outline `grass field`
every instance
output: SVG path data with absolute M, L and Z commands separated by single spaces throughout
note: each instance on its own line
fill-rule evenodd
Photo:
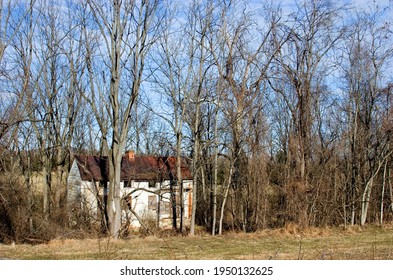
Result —
M 54 259 L 66 260 L 85 259 L 126 259 L 133 260 L 174 259 L 178 260 L 217 259 L 231 260 L 246 259 L 256 259 L 291 260 L 304 259 L 319 260 L 324 259 L 347 260 L 359 260 L 368 259 L 387 260 L 393 259 L 393 225 L 381 227 L 375 226 L 343 228 L 309 228 L 301 230 L 295 226 L 290 226 L 282 229 L 268 230 L 248 234 L 240 233 L 228 233 L 222 236 L 213 236 L 205 234 L 192 237 L 186 236 L 175 236 L 167 237 L 149 236 L 144 238 L 135 236 L 128 239 L 116 240 L 107 238 L 99 239 L 85 239 L 81 240 L 63 239 L 53 240 L 46 244 L 34 245 L 8 245 L 0 244 L 0 259 L 43 259 L 47 260 Z

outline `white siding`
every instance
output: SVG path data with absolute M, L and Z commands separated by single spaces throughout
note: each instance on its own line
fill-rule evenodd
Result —
M 72 206 L 81 199 L 81 186 L 82 182 L 78 167 L 77 162 L 74 160 L 71 167 L 68 178 L 67 179 L 67 185 L 68 189 L 67 190 L 67 202 L 70 207 L 74 207 Z
M 82 206 L 84 210 L 89 211 L 94 218 L 97 218 L 98 208 L 97 194 L 97 190 L 94 186 L 94 182 L 83 181 L 81 186 L 82 192 L 82 194 L 84 198 L 82 201 Z
M 161 211 L 160 220 L 160 226 L 171 226 L 171 195 L 169 191 L 170 187 L 170 180 L 156 183 L 154 187 L 149 187 L 149 182 L 138 182 L 132 181 L 130 187 L 124 187 L 124 182 L 120 183 L 122 197 L 131 196 L 131 206 L 133 210 L 143 221 L 157 221 L 157 213 L 159 206 Z M 76 161 L 74 161 L 71 168 L 68 180 L 68 200 L 76 200 L 80 202 L 80 206 L 85 210 L 90 211 L 92 216 L 96 218 L 98 213 L 98 205 L 96 192 L 99 188 L 95 188 L 93 182 L 83 181 L 82 182 Z M 184 193 L 183 198 L 184 200 L 186 225 L 191 214 L 191 204 L 192 180 L 183 180 Z M 138 227 L 140 225 L 137 219 L 128 209 L 128 205 L 124 204 L 124 218 L 129 218 L 132 226 Z M 160 205 L 160 198 L 159 193 L 160 191 L 162 200 Z M 150 198 L 150 208 L 149 205 L 149 196 Z
M 67 179 L 67 188 L 68 186 L 67 195 L 67 202 L 69 206 L 73 208 L 76 207 L 91 213 L 92 217 L 97 218 L 98 204 L 96 197 L 96 191 L 99 188 L 95 188 L 93 183 L 88 181 L 82 181 L 79 170 L 76 160 L 74 160 L 71 167 L 69 175 Z
M 131 203 L 133 211 L 144 221 L 151 220 L 156 222 L 157 216 L 157 209 L 158 205 L 157 204 L 153 205 L 152 202 L 149 210 L 149 197 L 155 197 L 155 201 L 158 203 L 159 198 L 158 194 L 153 193 L 158 191 L 160 187 L 149 187 L 149 182 L 138 182 L 132 181 L 130 187 L 124 187 L 123 182 L 121 185 L 122 197 L 131 196 Z M 132 215 L 129 215 L 131 222 L 132 226 L 140 226 L 139 222 L 138 222 L 137 218 Z

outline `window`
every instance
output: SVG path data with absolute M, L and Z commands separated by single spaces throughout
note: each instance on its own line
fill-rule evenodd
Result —
M 160 201 L 160 210 L 161 214 L 170 214 L 171 212 L 171 204 L 169 200 L 164 198 Z
M 148 198 L 148 210 L 151 210 L 156 211 L 157 209 L 157 196 L 155 195 L 149 195 Z
M 169 194 L 169 197 L 162 197 L 162 199 L 160 202 L 160 213 L 163 214 L 168 214 L 173 215 L 173 208 L 176 207 L 176 214 L 179 218 L 180 216 L 180 198 L 179 193 L 176 192 L 175 194 Z M 172 200 L 175 199 L 175 201 Z

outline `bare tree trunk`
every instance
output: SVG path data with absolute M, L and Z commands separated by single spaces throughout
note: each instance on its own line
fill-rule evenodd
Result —
M 387 161 L 388 163 L 387 159 L 385 162 L 383 175 L 382 182 L 381 198 L 380 213 L 380 224 L 382 227 L 383 223 L 384 207 L 384 201 L 385 189 L 386 183 L 387 165 Z
M 122 215 L 121 200 L 120 185 L 121 163 L 121 156 L 122 158 L 121 150 L 117 145 L 113 145 L 109 156 L 113 159 L 109 163 L 109 177 L 111 180 L 109 183 L 109 188 L 107 208 L 107 212 L 109 220 L 109 226 L 110 232 L 112 237 L 118 238 L 121 227 L 121 219 Z
M 159 191 L 158 196 L 157 208 L 157 212 L 156 227 L 159 228 L 160 228 L 160 222 L 161 212 L 162 196 L 162 183 L 160 183 Z
M 172 207 L 172 228 L 176 230 L 177 228 L 177 198 L 176 200 L 177 194 L 175 188 L 174 183 L 172 180 L 170 183 L 171 207 Z
M 51 186 L 50 173 L 51 171 L 48 158 L 45 151 L 42 155 L 43 168 L 42 172 L 43 188 L 43 211 L 44 217 L 47 221 L 48 220 L 50 215 L 50 206 L 51 198 L 50 200 L 51 194 Z
M 112 237 L 117 238 L 119 234 L 121 226 L 121 216 L 122 212 L 121 205 L 121 195 L 120 191 L 121 175 L 121 165 L 124 142 L 121 138 L 121 134 L 125 132 L 121 128 L 120 107 L 119 92 L 121 69 L 120 63 L 121 51 L 120 47 L 123 36 L 123 27 L 121 21 L 121 2 L 115 1 L 113 3 L 113 10 L 110 43 L 110 53 L 109 53 L 111 65 L 110 74 L 109 99 L 111 104 L 112 122 L 112 143 L 109 155 L 109 175 L 110 181 L 109 185 L 108 204 L 109 205 L 108 214 L 110 225 L 110 230 Z
M 34 204 L 34 200 L 32 186 L 32 178 L 31 169 L 32 171 L 31 162 L 31 157 L 29 152 L 28 151 L 27 166 L 27 167 L 25 171 L 25 182 L 27 190 L 28 197 L 27 198 L 27 204 L 28 210 L 27 208 L 28 214 L 28 220 L 30 233 L 33 233 L 34 228 L 33 223 L 32 209 Z
M 197 105 L 196 118 L 194 126 L 194 133 L 195 135 L 193 151 L 192 168 L 193 179 L 192 200 L 192 209 L 190 227 L 190 234 L 191 236 L 195 235 L 195 225 L 196 213 L 198 194 L 197 190 L 198 186 L 198 182 L 197 178 L 198 174 L 197 164 L 199 159 L 199 132 L 198 134 L 199 128 L 199 117 L 200 109 Z
M 368 210 L 370 201 L 371 193 L 373 187 L 374 179 L 377 175 L 384 162 L 393 152 L 389 152 L 383 159 L 383 160 L 378 163 L 378 167 L 377 168 L 371 176 L 369 180 L 367 182 L 364 190 L 363 190 L 361 206 L 361 226 L 365 225 L 367 217 Z
M 109 74 L 109 97 L 105 94 L 101 93 L 98 99 L 105 103 L 105 109 L 99 108 L 94 93 L 94 87 L 100 89 L 103 85 L 90 84 L 92 98 L 84 97 L 90 103 L 101 131 L 102 137 L 106 142 L 108 129 L 106 123 L 108 118 L 111 128 L 111 140 L 110 151 L 107 147 L 103 147 L 109 151 L 109 190 L 107 208 L 110 232 L 113 237 L 117 238 L 120 230 L 122 213 L 121 204 L 121 169 L 122 153 L 126 143 L 131 115 L 131 113 L 139 94 L 146 55 L 152 44 L 156 39 L 155 37 L 158 33 L 158 25 L 153 27 L 155 13 L 158 6 L 158 1 L 122 1 L 116 0 L 110 3 L 104 3 L 94 0 L 87 0 L 89 10 L 85 13 L 91 13 L 96 23 L 101 37 L 96 41 L 97 45 L 103 44 L 103 48 L 98 52 L 105 61 L 104 65 Z M 89 60 L 93 59 L 91 47 L 87 24 L 85 22 L 84 33 L 88 49 L 87 56 Z M 93 76 L 94 70 L 91 63 L 87 60 L 87 66 L 89 73 L 89 79 L 94 82 L 98 80 Z M 120 90 L 121 80 L 127 86 Z M 105 76 L 102 82 L 106 88 Z M 98 74 L 104 76 L 104 72 Z M 97 37 L 95 33 L 92 37 Z
M 393 188 L 391 182 L 391 176 L 390 167 L 388 170 L 388 179 L 389 185 L 388 183 L 389 188 L 390 198 L 390 204 L 389 209 L 392 213 L 393 211 Z
M 203 201 L 207 203 L 208 201 L 208 192 L 206 188 L 206 180 L 205 171 L 205 167 L 202 167 L 201 170 L 201 177 L 202 191 L 202 195 Z M 208 217 L 206 209 L 204 212 L 204 222 L 206 226 L 209 225 L 208 221 Z M 207 210 L 207 207 L 206 208 Z
M 176 162 L 177 174 L 177 188 L 179 192 L 180 213 L 180 231 L 183 232 L 185 231 L 185 226 L 184 222 L 185 218 L 184 216 L 185 212 L 184 205 L 184 189 L 182 179 L 181 165 L 182 161 L 181 153 L 182 133 L 178 131 L 177 136 L 177 158 Z
M 358 128 L 357 124 L 358 120 L 358 106 L 360 106 L 356 103 L 355 117 L 354 115 L 353 118 L 353 124 L 351 142 L 352 140 L 351 147 L 351 174 L 350 191 L 351 195 L 350 196 L 351 217 L 351 221 L 350 223 L 352 227 L 355 224 L 356 206 L 357 182 L 359 169 L 358 171 L 358 156 L 356 146 L 358 142 L 357 136 L 358 134 Z
M 369 206 L 371 193 L 373 187 L 374 177 L 375 176 L 372 176 L 367 183 L 362 195 L 361 210 L 361 224 L 362 226 L 365 225 L 367 217 L 368 210 Z
M 222 235 L 222 230 L 224 214 L 226 203 L 230 187 L 231 187 L 232 182 L 233 168 L 233 164 L 231 164 L 229 172 L 228 180 L 228 184 L 225 190 L 224 195 L 223 201 L 221 206 L 220 215 L 219 226 L 219 230 L 218 234 L 221 235 Z
M 63 179 L 62 181 L 63 175 L 63 165 L 62 160 L 63 154 L 62 156 L 63 151 L 63 147 L 59 144 L 56 154 L 56 162 L 57 166 L 56 169 L 56 184 L 54 193 L 55 193 L 54 203 L 54 207 L 55 207 L 60 210 L 60 204 L 61 196 L 63 189 Z
M 212 210 L 212 233 L 213 237 L 216 233 L 216 229 L 217 211 L 217 199 L 218 169 L 218 108 L 217 108 L 215 113 L 214 128 L 214 137 L 215 141 L 214 152 L 214 174 L 213 191 Z

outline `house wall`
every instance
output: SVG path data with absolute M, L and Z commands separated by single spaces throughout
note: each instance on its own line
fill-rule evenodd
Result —
M 123 197 L 130 195 L 132 208 L 144 222 L 153 221 L 157 221 L 157 215 L 160 214 L 160 226 L 171 226 L 172 220 L 171 210 L 172 205 L 171 205 L 170 180 L 156 183 L 154 187 L 149 187 L 149 182 L 131 182 L 126 188 L 122 182 L 121 187 Z M 183 180 L 183 186 L 184 190 L 183 196 L 186 224 L 187 224 L 191 216 L 192 196 L 192 180 Z M 130 220 L 132 226 L 140 226 L 139 222 L 134 215 L 126 215 Z M 163 194 L 160 196 L 157 194 L 159 193 Z M 144 189 L 142 190 L 136 190 L 137 189 Z
M 132 209 L 143 221 L 152 220 L 156 220 L 156 213 L 153 209 L 149 209 L 149 196 L 159 197 L 153 193 L 151 193 L 158 190 L 155 188 L 149 188 L 149 182 L 138 182 L 132 181 L 131 184 L 124 184 L 124 182 L 121 183 L 121 191 L 122 197 L 131 196 L 131 205 Z M 124 217 L 130 219 L 131 225 L 136 226 L 141 226 L 138 220 L 135 216 L 130 213 L 125 213 Z M 127 207 L 123 210 L 128 211 Z M 150 190 L 148 192 L 143 190 Z M 136 190 L 140 188 L 142 190 Z
M 95 218 L 97 217 L 98 209 L 98 205 L 96 195 L 96 191 L 99 189 L 94 187 L 94 182 L 82 181 L 77 163 L 74 159 L 67 180 L 67 187 L 68 185 L 67 194 L 67 202 L 69 209 L 69 211 L 73 211 L 77 209 L 90 212 L 91 216 Z
M 191 180 L 184 180 L 183 183 L 184 195 L 184 199 L 185 215 L 186 219 L 190 220 L 191 218 L 192 208 L 191 210 L 192 204 L 192 195 L 193 181 Z
M 69 204 L 71 204 L 76 201 L 80 201 L 81 191 L 81 186 L 82 182 L 78 167 L 76 162 L 75 160 L 72 164 L 67 181 L 68 190 L 67 191 L 67 200 Z
M 132 226 L 139 227 L 140 225 L 139 221 L 128 209 L 129 204 L 143 222 L 154 221 L 156 223 L 158 211 L 160 214 L 160 227 L 171 226 L 172 221 L 171 216 L 172 210 L 170 188 L 170 180 L 156 183 L 152 188 L 148 182 L 139 182 L 131 181 L 130 183 L 121 182 L 120 186 L 122 197 L 131 196 L 130 204 L 124 201 L 123 206 L 123 219 L 129 219 Z M 93 218 L 98 218 L 98 210 L 97 191 L 99 191 L 99 195 L 103 195 L 102 187 L 95 186 L 93 182 L 86 181 L 82 181 L 76 161 L 74 161 L 70 170 L 69 176 L 67 180 L 68 188 L 67 198 L 69 205 L 76 205 L 82 209 L 90 212 Z M 192 195 L 192 180 L 183 180 L 184 193 L 183 198 L 184 200 L 186 225 L 191 215 Z
M 90 212 L 91 216 L 95 218 L 97 218 L 98 209 L 97 192 L 99 189 L 95 187 L 93 182 L 83 181 L 81 185 L 81 192 L 83 199 L 81 200 L 82 206 L 82 208 L 86 211 Z

